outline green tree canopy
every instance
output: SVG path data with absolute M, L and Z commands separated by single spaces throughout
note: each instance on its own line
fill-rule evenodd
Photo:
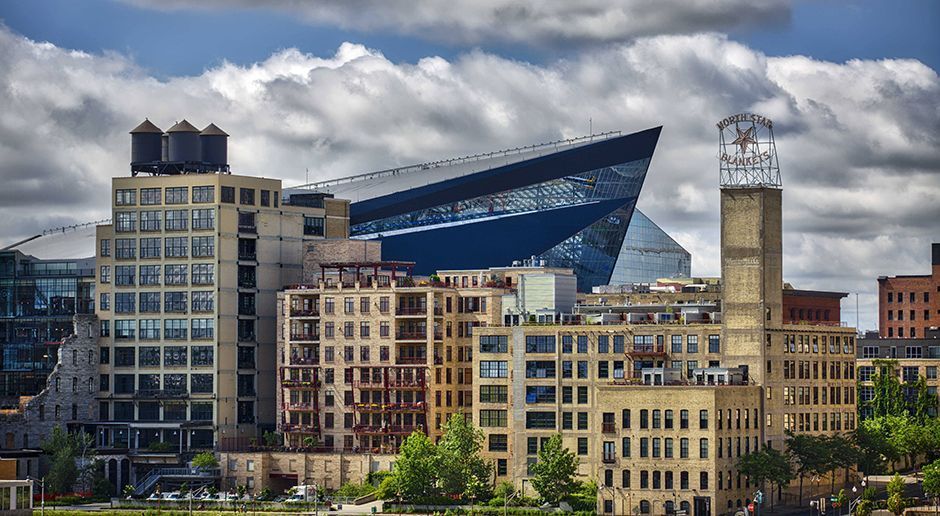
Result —
M 491 493 L 490 478 L 492 471 L 491 464 L 480 456 L 484 440 L 484 433 L 475 427 L 469 419 L 460 414 L 454 414 L 443 425 L 444 434 L 437 445 L 438 461 L 440 466 L 439 475 L 444 492 L 457 494 L 473 500 L 488 498 Z
M 547 441 L 538 454 L 538 460 L 531 468 L 534 474 L 532 481 L 533 486 L 538 493 L 542 501 L 551 504 L 556 504 L 573 493 L 576 486 L 574 477 L 578 467 L 579 461 L 575 454 L 563 446 L 560 434 L 555 434 Z
M 831 452 L 828 448 L 826 438 L 807 434 L 794 434 L 788 431 L 786 442 L 788 453 L 795 465 L 796 472 L 800 481 L 799 498 L 799 503 L 802 507 L 803 482 L 806 476 L 820 475 L 828 471 L 828 466 L 831 462 Z
M 927 465 L 922 469 L 923 477 L 923 481 L 922 485 L 924 493 L 929 497 L 934 498 L 940 498 L 940 458 L 932 463 Z M 940 499 L 936 502 L 940 503 Z
M 193 457 L 192 462 L 193 467 L 205 469 L 213 469 L 219 467 L 219 463 L 213 452 L 206 452 L 202 452 Z
M 794 477 L 792 465 L 785 454 L 773 448 L 766 447 L 758 451 L 752 452 L 738 459 L 737 467 L 740 472 L 747 476 L 761 486 L 766 482 L 779 486 L 788 484 Z M 772 509 L 773 505 L 773 493 L 768 493 Z

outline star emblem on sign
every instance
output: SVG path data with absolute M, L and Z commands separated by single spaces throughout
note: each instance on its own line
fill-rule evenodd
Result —
M 736 126 L 737 138 L 731 143 L 739 146 L 742 154 L 747 152 L 749 144 L 756 144 L 757 142 L 752 136 L 754 129 L 753 127 L 749 128 L 743 132 L 738 128 Z

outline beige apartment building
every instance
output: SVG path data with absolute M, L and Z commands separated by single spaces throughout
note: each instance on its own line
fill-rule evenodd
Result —
M 308 276 L 312 283 L 293 286 L 278 294 L 278 426 L 289 446 L 375 453 L 394 453 L 405 436 L 417 429 L 438 438 L 442 423 L 453 413 L 469 413 L 472 405 L 472 338 L 475 330 L 501 320 L 503 294 L 508 291 L 503 283 L 485 279 L 482 271 L 449 272 L 446 276 L 430 280 L 411 277 L 412 262 L 367 262 L 316 263 L 321 273 Z
M 866 405 L 873 400 L 875 394 L 872 379 L 879 373 L 896 374 L 906 395 L 912 400 L 917 394 L 916 385 L 922 378 L 926 385 L 928 394 L 937 399 L 940 386 L 940 330 L 928 328 L 922 338 L 879 338 L 878 334 L 873 332 L 858 341 L 858 370 L 860 415 L 864 418 L 871 414 L 871 408 Z M 937 417 L 937 411 L 934 407 L 932 415 Z
M 326 238 L 348 237 L 348 201 L 312 194 L 283 197 L 281 180 L 216 173 L 193 173 L 113 178 L 111 187 L 112 223 L 97 228 L 97 314 L 101 321 L 97 412 L 98 449 L 133 450 L 169 443 L 173 450 L 207 448 L 233 441 L 259 438 L 261 429 L 274 429 L 276 414 L 275 374 L 276 294 L 284 285 L 302 280 L 303 243 Z
M 600 293 L 589 297 L 595 303 L 577 306 L 575 320 L 479 329 L 474 354 L 474 421 L 486 433 L 485 453 L 495 461 L 497 479 L 510 480 L 523 490 L 542 442 L 560 431 L 565 445 L 580 457 L 580 474 L 599 481 L 599 511 L 608 514 L 667 514 L 679 509 L 698 515 L 733 513 L 752 499 L 757 488 L 735 470 L 738 458 L 765 445 L 783 449 L 786 431 L 825 434 L 845 433 L 855 429 L 855 331 L 827 321 L 784 323 L 779 188 L 723 188 L 722 193 L 722 286 L 720 300 L 695 294 L 644 294 L 621 306 L 600 303 Z

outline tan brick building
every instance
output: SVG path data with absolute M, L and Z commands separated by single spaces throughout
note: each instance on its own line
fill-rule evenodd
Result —
M 215 173 L 115 177 L 112 182 L 112 224 L 97 227 L 97 315 L 102 320 L 96 407 L 99 449 L 117 451 L 146 448 L 154 443 L 170 443 L 175 449 L 206 448 L 231 440 L 259 438 L 262 429 L 274 429 L 276 411 L 275 370 L 275 347 L 276 292 L 285 284 L 301 281 L 304 242 L 331 237 L 348 237 L 348 202 L 310 194 L 283 199 L 280 180 Z
M 896 374 L 904 389 L 906 395 L 913 399 L 916 394 L 915 384 L 922 378 L 926 382 L 928 393 L 937 398 L 940 387 L 940 330 L 933 329 L 927 331 L 926 336 L 919 338 L 879 338 L 875 336 L 868 336 L 858 341 L 858 348 L 859 412 L 863 418 L 871 412 L 864 404 L 874 399 L 874 390 L 872 380 L 877 372 L 890 372 Z M 938 415 L 935 408 L 932 415 Z

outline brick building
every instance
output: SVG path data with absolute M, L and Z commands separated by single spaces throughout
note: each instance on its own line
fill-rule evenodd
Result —
M 879 332 L 882 337 L 891 338 L 916 338 L 924 336 L 929 328 L 940 326 L 940 243 L 932 243 L 932 270 L 929 275 L 882 276 L 878 278 L 879 288 Z

